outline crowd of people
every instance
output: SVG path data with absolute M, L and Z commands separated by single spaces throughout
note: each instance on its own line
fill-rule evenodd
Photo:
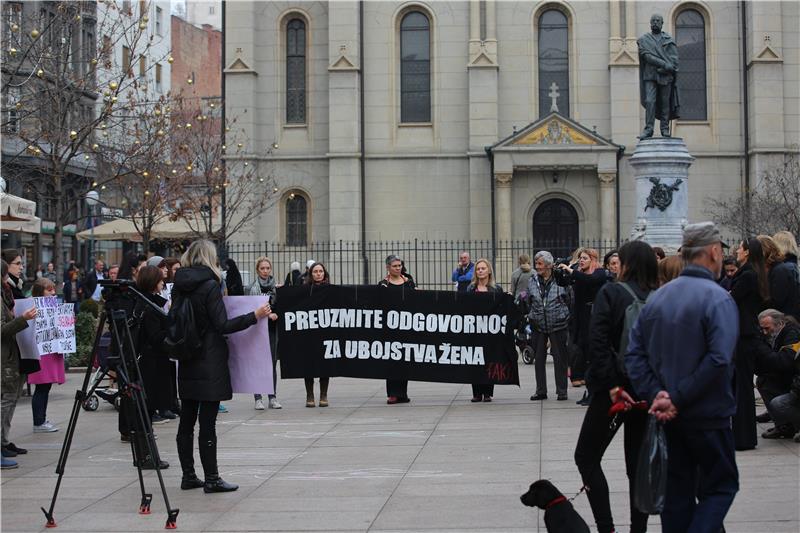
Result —
M 744 238 L 729 256 L 713 222 L 687 225 L 679 255 L 670 255 L 641 241 L 630 242 L 602 256 L 593 248 L 578 248 L 567 261 L 557 262 L 547 249 L 521 255 L 507 287 L 530 324 L 536 387 L 530 401 L 547 401 L 546 358 L 552 356 L 557 401 L 567 401 L 569 386 L 586 388 L 578 403 L 587 407 L 573 457 L 584 483 L 599 532 L 614 532 L 608 484 L 601 467 L 602 458 L 618 426 L 624 425 L 625 458 L 631 496 L 648 413 L 665 423 L 670 454 L 667 498 L 662 520 L 664 531 L 684 531 L 698 524 L 712 528 L 720 525 L 739 487 L 734 452 L 753 449 L 758 445 L 757 422 L 775 421 L 761 438 L 800 440 L 800 278 L 796 237 L 787 231 Z M 183 474 L 181 488 L 220 492 L 237 489 L 219 477 L 216 460 L 216 418 L 232 395 L 225 335 L 266 320 L 269 328 L 274 380 L 266 405 L 261 393 L 254 396 L 254 409 L 281 409 L 277 396 L 279 348 L 276 324 L 281 312 L 276 289 L 282 285 L 324 286 L 332 282 L 325 264 L 309 259 L 304 272 L 296 261 L 282 283 L 275 279 L 272 261 L 267 257 L 256 258 L 254 280 L 246 286 L 234 260 L 219 261 L 214 243 L 200 240 L 192 244 L 180 259 L 128 254 L 120 266 L 95 261 L 93 270 L 82 277 L 74 264 L 67 268 L 63 292 L 65 301 L 102 300 L 101 279 L 132 279 L 151 302 L 164 309 L 187 298 L 200 326 L 203 357 L 181 364 L 179 373 L 164 350 L 168 319 L 141 307 L 145 334 L 140 339 L 140 364 L 151 422 L 156 424 L 180 417 L 176 440 Z M 64 382 L 63 355 L 50 353 L 34 363 L 21 359 L 13 337 L 36 315 L 35 307 L 15 319 L 13 302 L 22 297 L 21 258 L 16 250 L 3 250 L 3 377 L 2 408 L 3 469 L 16 466 L 12 458 L 27 452 L 8 441 L 11 418 L 24 381 L 36 386 L 32 401 L 34 433 L 59 430 L 47 419 L 47 399 L 51 384 Z M 489 259 L 473 260 L 467 250 L 460 254 L 451 279 L 457 292 L 502 293 Z M 399 256 L 389 255 L 379 287 L 393 291 L 416 290 L 415 281 Z M 251 313 L 230 319 L 221 300 L 224 295 L 267 295 L 267 303 Z M 328 407 L 329 378 L 321 377 L 315 395 L 315 378 L 305 379 L 306 407 Z M 409 403 L 408 380 L 386 381 L 387 404 Z M 33 286 L 33 295 L 55 295 L 53 265 L 47 265 Z M 472 402 L 491 402 L 495 393 L 492 385 L 472 384 Z M 631 500 L 631 532 L 646 531 L 648 515 L 637 511 Z M 193 453 L 195 428 L 199 421 L 198 441 L 204 480 L 195 475 Z M 120 416 L 121 440 L 130 440 L 131 422 Z M 757 415 L 754 386 L 765 403 L 765 411 Z M 155 468 L 155 458 L 143 457 L 140 467 Z

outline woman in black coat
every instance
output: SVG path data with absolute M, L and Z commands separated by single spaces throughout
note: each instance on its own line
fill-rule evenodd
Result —
M 472 281 L 466 288 L 466 292 L 477 293 L 486 293 L 503 294 L 503 290 L 501 286 L 495 283 L 492 265 L 487 259 L 481 258 L 476 261 L 474 265 L 474 275 Z M 473 395 L 471 402 L 475 403 L 480 402 L 491 402 L 493 398 L 494 384 L 479 384 L 473 383 L 471 386 Z
M 147 401 L 147 408 L 153 423 L 167 421 L 156 413 L 172 409 L 176 395 L 175 384 L 172 379 L 172 364 L 164 345 L 168 327 L 167 317 L 141 301 L 137 301 L 134 316 L 140 316 L 138 340 L 139 363 Z M 145 266 L 139 270 L 136 283 L 138 290 L 162 310 L 168 301 L 159 295 L 163 288 L 163 274 L 160 268 L 153 266 Z
M 241 296 L 245 295 L 242 277 L 237 265 L 233 259 L 227 258 L 225 261 L 226 270 L 225 283 L 227 290 L 227 295 L 232 296 Z
M 741 265 L 732 281 L 731 295 L 736 303 L 739 311 L 739 335 L 735 357 L 735 377 L 734 387 L 736 395 L 737 409 L 733 419 L 733 428 L 735 448 L 740 451 L 754 449 L 757 444 L 757 439 L 754 391 L 753 386 L 755 359 L 760 339 L 758 315 L 764 309 L 769 298 L 769 281 L 762 246 L 758 239 L 754 237 L 741 242 L 736 252 L 737 262 Z
M 403 261 L 395 255 L 391 255 L 386 258 L 385 265 L 386 263 L 387 274 L 385 278 L 379 281 L 378 285 L 388 290 L 415 290 L 415 284 L 413 280 L 401 274 Z M 387 400 L 387 404 L 409 403 L 411 401 L 408 395 L 408 379 L 386 379 Z
M 202 332 L 202 345 L 195 358 L 180 363 L 178 373 L 179 396 L 182 402 L 182 411 L 176 441 L 183 474 L 181 488 L 185 490 L 202 487 L 206 493 L 235 491 L 239 486 L 225 482 L 220 478 L 217 466 L 217 441 L 215 427 L 220 401 L 232 399 L 232 389 L 228 363 L 228 348 L 225 335 L 246 329 L 271 313 L 269 305 L 265 305 L 252 312 L 229 319 L 222 298 L 221 274 L 214 244 L 207 240 L 198 240 L 191 244 L 181 259 L 182 268 L 176 272 L 172 296 L 172 306 L 179 306 L 182 299 L 188 298 L 192 306 L 197 329 Z M 199 417 L 199 450 L 206 481 L 200 481 L 194 471 L 193 447 L 194 427 Z
M 635 297 L 643 302 L 658 285 L 658 264 L 653 249 L 642 241 L 633 241 L 622 246 L 618 253 L 621 264 L 618 283 L 603 284 L 594 301 L 590 330 L 590 363 L 586 375 L 587 386 L 591 399 L 585 415 L 575 450 L 575 460 L 582 477 L 599 533 L 614 531 L 608 484 L 601 467 L 601 460 L 613 437 L 609 429 L 609 410 L 614 402 L 620 401 L 629 409 L 617 415 L 624 426 L 624 450 L 629 486 L 632 533 L 644 533 L 647 528 L 648 514 L 637 511 L 633 503 L 633 490 L 638 454 L 645 431 L 646 411 L 630 408 L 638 399 L 622 366 L 624 355 L 621 348 L 626 312 Z

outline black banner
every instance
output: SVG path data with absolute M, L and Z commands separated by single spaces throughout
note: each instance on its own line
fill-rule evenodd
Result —
M 514 299 L 507 294 L 389 289 L 376 286 L 331 286 L 316 287 L 282 287 L 277 290 L 278 330 L 278 350 L 283 378 L 346 376 L 350 377 L 460 383 L 519 384 L 516 349 L 513 338 Z

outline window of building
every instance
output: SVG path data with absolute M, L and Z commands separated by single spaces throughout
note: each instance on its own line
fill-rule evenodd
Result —
M 286 213 L 286 244 L 289 246 L 307 246 L 307 233 L 308 221 L 307 204 L 306 199 L 302 195 L 293 193 L 287 198 L 285 207 Z
M 707 120 L 707 87 L 705 31 L 705 21 L 703 15 L 695 9 L 687 9 L 680 12 L 677 16 L 675 26 L 675 39 L 677 44 L 680 61 L 677 83 L 680 92 L 681 106 L 681 118 L 685 120 Z
M 210 6 L 209 8 L 209 12 L 207 12 L 211 15 L 214 15 L 215 13 L 215 8 L 214 6 Z
M 111 69 L 112 67 L 111 55 L 113 51 L 112 41 L 109 35 L 103 35 L 102 42 L 101 55 L 103 59 L 104 63 L 104 67 L 107 69 Z
M 548 9 L 541 14 L 538 23 L 538 70 L 539 92 L 539 117 L 549 114 L 555 101 L 559 113 L 565 116 L 570 116 L 569 71 L 569 28 L 567 16 L 559 9 Z
M 131 13 L 131 0 L 123 0 L 122 4 L 123 10 L 124 13 L 130 15 Z
M 139 3 L 139 17 L 142 18 L 146 16 L 147 14 L 147 4 L 146 0 L 140 0 Z
M 413 11 L 406 14 L 401 20 L 400 27 L 401 81 L 400 85 L 401 97 L 401 123 L 407 123 L 431 122 L 430 30 L 430 20 L 423 12 Z
M 159 63 L 155 63 L 155 85 L 158 92 L 162 92 L 162 65 Z
M 286 122 L 290 124 L 304 124 L 306 120 L 306 24 L 302 19 L 294 18 L 287 23 L 286 36 L 287 41 L 286 54 Z
M 16 108 L 16 105 L 20 97 L 19 88 L 9 88 L 5 98 L 6 104 L 4 107 L 6 111 L 3 118 L 3 129 L 5 133 L 17 133 L 19 130 L 19 112 Z
M 156 7 L 156 14 L 155 27 L 156 35 L 162 36 L 163 11 L 161 7 Z
M 131 50 L 126 46 L 122 46 L 122 65 L 123 71 L 127 73 L 128 76 L 132 76 L 133 74 L 131 66 Z
M 141 55 L 139 61 L 139 76 L 141 77 L 145 77 L 146 73 L 146 59 L 144 55 Z

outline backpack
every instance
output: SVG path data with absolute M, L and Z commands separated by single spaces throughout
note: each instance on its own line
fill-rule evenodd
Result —
M 181 293 L 179 298 L 173 298 L 171 307 L 168 314 L 169 325 L 164 343 L 171 358 L 183 362 L 188 361 L 196 357 L 202 346 L 202 332 L 197 324 L 191 300 L 186 294 Z
M 625 356 L 629 343 L 629 335 L 634 326 L 639 315 L 642 309 L 646 304 L 649 296 L 644 300 L 640 299 L 630 286 L 623 282 L 619 283 L 633 298 L 633 302 L 627 306 L 625 311 L 623 327 L 619 343 L 619 350 L 617 354 L 617 366 L 622 375 L 627 377 L 627 370 L 625 364 Z

